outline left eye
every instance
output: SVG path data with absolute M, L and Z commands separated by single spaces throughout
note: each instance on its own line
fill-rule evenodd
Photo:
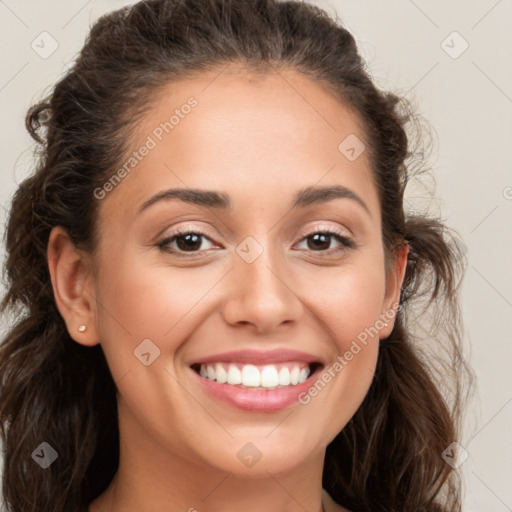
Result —
M 306 240 L 307 248 L 315 252 L 336 252 L 345 250 L 349 248 L 353 247 L 353 242 L 338 231 L 320 230 L 312 233 L 304 237 L 301 242 Z M 325 245 L 330 246 L 333 238 L 337 240 L 340 245 L 338 248 L 329 251 L 325 250 Z M 307 243 L 308 240 L 312 240 L 312 244 Z
M 305 250 L 309 250 L 313 252 L 329 253 L 333 253 L 345 250 L 354 246 L 354 243 L 340 232 L 327 230 L 318 230 L 303 237 L 299 242 L 306 242 L 307 246 Z M 182 232 L 177 232 L 161 240 L 157 245 L 161 250 L 172 253 L 199 253 L 202 246 L 202 239 L 208 240 L 213 247 L 214 244 L 206 234 L 199 231 L 184 231 Z M 334 249 L 329 248 L 333 238 L 338 241 L 339 247 Z M 312 243 L 307 242 L 311 239 Z

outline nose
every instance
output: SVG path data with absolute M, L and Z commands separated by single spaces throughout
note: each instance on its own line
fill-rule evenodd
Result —
M 272 332 L 283 324 L 293 324 L 300 318 L 304 311 L 304 305 L 297 294 L 293 289 L 293 281 L 282 260 L 278 266 L 277 261 L 269 257 L 268 251 L 264 250 L 262 254 L 252 263 L 248 263 L 241 258 L 237 258 L 230 280 L 230 288 L 228 292 L 228 299 L 224 302 L 223 313 L 224 319 L 231 325 L 236 326 L 250 324 L 255 331 L 261 334 Z

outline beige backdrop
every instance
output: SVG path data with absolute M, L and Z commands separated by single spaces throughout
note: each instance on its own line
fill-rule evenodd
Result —
M 430 120 L 437 134 L 432 164 L 437 184 L 437 201 L 432 204 L 462 236 L 469 263 L 463 290 L 463 304 L 472 362 L 478 377 L 477 397 L 472 404 L 465 436 L 459 441 L 469 455 L 463 466 L 466 484 L 465 512 L 512 512 L 512 446 L 509 429 L 512 422 L 512 380 L 510 368 L 512 357 L 512 88 L 512 2 L 508 0 L 451 1 L 435 0 L 317 0 L 317 4 L 337 13 L 354 35 L 378 85 L 406 95 L 416 103 L 418 110 Z M 130 3 L 122 0 L 21 0 L 0 0 L 0 41 L 1 49 L 0 100 L 1 122 L 0 223 L 4 226 L 8 202 L 18 183 L 31 171 L 31 141 L 24 128 L 24 113 L 65 70 L 81 46 L 90 25 L 101 14 Z M 410 202 L 417 205 L 427 193 L 418 184 L 409 195 Z M 5 260 L 1 251 L 0 264 Z

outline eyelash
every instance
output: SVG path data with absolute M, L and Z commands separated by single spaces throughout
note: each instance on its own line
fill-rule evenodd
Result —
M 355 242 L 347 237 L 345 235 L 335 228 L 326 228 L 318 227 L 301 238 L 299 241 L 300 242 L 317 234 L 324 234 L 336 238 L 342 245 L 338 248 L 333 250 L 321 251 L 310 251 L 315 253 L 320 252 L 320 257 L 324 257 L 346 251 L 357 246 Z M 206 238 L 211 241 L 209 236 L 206 233 L 199 229 L 182 229 L 177 231 L 157 242 L 156 246 L 164 252 L 175 254 L 181 257 L 192 257 L 195 255 L 200 253 L 202 251 L 190 251 L 190 252 L 172 249 L 169 248 L 169 244 L 181 237 L 191 234 L 195 234 Z M 328 254 L 325 256 L 321 254 L 321 253 Z

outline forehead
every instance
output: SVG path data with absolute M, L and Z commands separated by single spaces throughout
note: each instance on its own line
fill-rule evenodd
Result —
M 193 78 L 170 83 L 156 93 L 150 108 L 132 129 L 131 151 L 137 151 L 145 146 L 150 147 L 130 170 L 129 175 L 110 195 L 106 202 L 118 210 L 120 201 L 127 210 L 124 214 L 130 215 L 130 206 L 140 205 L 148 196 L 165 188 L 182 187 L 231 190 L 234 195 L 265 190 L 268 202 L 289 192 L 291 197 L 295 190 L 305 186 L 339 184 L 358 189 L 359 193 L 368 196 L 368 203 L 377 202 L 367 151 L 363 151 L 358 158 L 347 158 L 346 147 L 352 145 L 358 153 L 367 142 L 358 116 L 317 82 L 294 70 L 288 69 L 257 71 L 231 65 L 217 70 L 202 73 Z

